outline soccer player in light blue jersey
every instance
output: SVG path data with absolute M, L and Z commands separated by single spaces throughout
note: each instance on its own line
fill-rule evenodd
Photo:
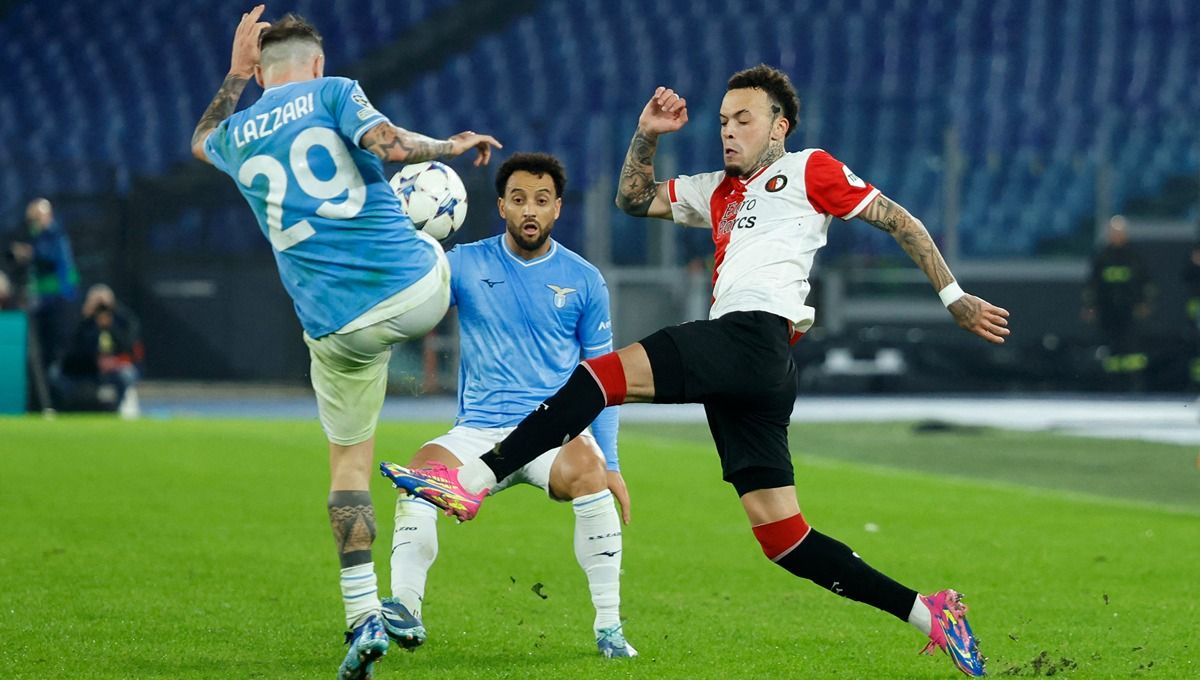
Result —
M 328 510 L 339 555 L 349 648 L 338 674 L 342 678 L 370 678 L 374 661 L 387 652 L 390 620 L 405 619 L 408 612 L 382 612 L 371 555 L 377 524 L 367 486 L 373 462 L 375 428 L 384 397 L 390 345 L 424 335 L 440 321 L 448 307 L 450 269 L 439 243 L 414 229 L 388 184 L 381 162 L 412 162 L 459 155 L 473 148 L 480 152 L 475 164 L 486 163 L 496 139 L 468 131 L 440 141 L 398 128 L 372 106 L 356 82 L 340 77 L 324 77 L 322 38 L 313 26 L 291 14 L 273 25 L 260 21 L 265 6 L 259 5 L 244 15 L 235 33 L 230 72 L 196 128 L 192 141 L 193 154 L 231 176 L 248 202 L 273 250 L 282 282 L 293 301 L 311 355 L 311 374 L 321 421 L 329 443 L 331 479 Z M 234 114 L 237 102 L 251 75 L 265 90 L 259 101 Z M 412 642 L 406 635 L 395 635 L 402 644 Z
M 451 305 L 457 305 L 461 344 L 457 417 L 452 430 L 422 446 L 410 465 L 455 469 L 503 440 L 525 416 L 565 383 L 581 360 L 611 352 L 612 338 L 608 291 L 602 275 L 592 264 L 549 238 L 561 209 L 565 173 L 558 159 L 543 153 L 520 153 L 507 160 L 497 172 L 498 210 L 506 225 L 504 234 L 451 249 Z M 627 524 L 630 501 L 620 472 L 617 453 L 617 408 L 602 410 L 586 431 L 562 446 L 548 450 L 491 490 L 493 494 L 516 483 L 526 483 L 543 489 L 552 500 L 571 501 L 575 516 L 574 553 L 587 578 L 595 611 L 593 630 L 599 651 L 606 657 L 633 657 L 638 652 L 624 640 L 619 613 L 619 581 L 622 545 L 621 520 L 613 501 L 615 495 Z M 436 507 L 427 501 L 402 493 L 397 508 L 391 565 L 392 591 L 404 608 L 420 618 L 427 574 L 437 554 Z

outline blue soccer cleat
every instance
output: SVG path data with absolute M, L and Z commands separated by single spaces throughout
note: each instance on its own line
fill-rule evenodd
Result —
M 366 620 L 352 631 L 346 633 L 346 641 L 349 646 L 346 656 L 338 670 L 338 680 L 372 680 L 374 663 L 387 653 L 388 638 L 380 615 L 376 613 L 368 616 Z
M 940 649 L 948 654 L 957 668 L 969 677 L 984 677 L 985 673 L 985 659 L 979 653 L 978 642 L 966 618 L 967 606 L 961 602 L 962 596 L 954 590 L 947 589 L 928 596 L 920 596 L 921 600 L 930 611 L 932 619 L 930 641 L 921 652 L 925 654 L 933 654 L 935 649 Z
M 612 627 L 596 630 L 596 643 L 600 654 L 606 658 L 629 658 L 636 657 L 639 653 L 624 638 L 621 624 Z
M 404 648 L 412 650 L 422 645 L 426 639 L 426 631 L 420 619 L 415 616 L 397 599 L 392 597 L 382 599 L 382 620 L 385 631 L 392 641 Z

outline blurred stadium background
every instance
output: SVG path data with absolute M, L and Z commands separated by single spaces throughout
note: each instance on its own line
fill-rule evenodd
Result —
M 1149 360 L 1141 387 L 1158 393 L 1191 391 L 1197 335 L 1181 274 L 1200 214 L 1200 4 L 1187 0 L 756 0 L 413 0 L 301 1 L 268 7 L 268 17 L 293 9 L 311 18 L 326 36 L 327 73 L 352 76 L 398 125 L 442 137 L 467 128 L 495 133 L 512 150 L 546 150 L 564 158 L 571 182 L 555 237 L 599 265 L 611 283 L 618 343 L 706 313 L 712 245 L 706 232 L 627 218 L 611 205 L 616 175 L 639 110 L 656 84 L 669 84 L 689 98 L 692 124 L 660 146 L 659 177 L 710 170 L 719 162 L 715 117 L 726 79 L 735 70 L 764 61 L 787 70 L 802 95 L 801 126 L 790 147 L 825 147 L 924 220 L 967 288 L 1011 310 L 1014 336 L 1002 349 L 987 347 L 955 329 L 922 277 L 888 236 L 861 223 L 835 223 L 816 270 L 817 327 L 796 349 L 808 393 L 915 392 L 1076 392 L 1108 389 L 1100 337 L 1081 317 L 1081 293 L 1103 225 L 1114 212 L 1130 216 L 1133 245 L 1153 266 L 1158 297 L 1138 332 Z M 149 385 L 175 380 L 305 386 L 308 356 L 265 240 L 229 178 L 189 158 L 189 135 L 226 71 L 232 24 L 248 4 L 236 1 L 0 2 L 5 81 L 0 99 L 0 220 L 16 227 L 28 199 L 48 195 L 72 238 L 84 285 L 106 281 L 143 322 Z M 397 354 L 393 390 L 405 393 L 453 393 L 456 345 L 452 317 L 438 334 Z M 473 208 L 456 242 L 497 233 L 490 169 L 455 162 L 469 188 Z M 252 83 L 242 106 L 259 95 Z
M 789 148 L 824 147 L 925 221 L 965 287 L 1012 311 L 1013 337 L 997 348 L 956 329 L 919 271 L 888 236 L 861 222 L 834 222 L 814 275 L 817 326 L 795 348 L 802 384 L 790 438 L 804 511 L 903 580 L 933 587 L 933 573 L 968 592 L 993 674 L 1197 677 L 1194 631 L 1200 600 L 1193 562 L 1200 551 L 1196 395 L 1200 390 L 1200 292 L 1183 279 L 1200 227 L 1200 1 L 1174 0 L 300 0 L 267 4 L 268 19 L 297 10 L 325 33 L 328 73 L 354 77 L 395 124 L 439 137 L 470 129 L 496 134 L 506 149 L 548 151 L 564 158 L 570 179 L 555 237 L 599 265 L 610 283 L 618 344 L 707 313 L 712 247 L 708 233 L 624 216 L 612 205 L 617 173 L 640 109 L 656 85 L 668 84 L 688 97 L 692 123 L 660 144 L 658 176 L 714 170 L 719 162 L 716 113 L 729 74 L 762 61 L 784 68 L 802 95 L 801 125 Z M 83 286 L 104 282 L 141 318 L 146 351 L 139 423 L 108 417 L 0 418 L 0 677 L 327 677 L 342 654 L 323 497 L 328 479 L 301 331 L 265 239 L 230 179 L 189 157 L 190 133 L 226 73 L 233 27 L 253 0 L 0 0 L 0 233 L 19 229 L 29 200 L 46 195 L 70 235 Z M 632 404 L 622 410 L 622 467 L 635 500 L 621 606 L 644 658 L 617 674 L 644 678 L 767 677 L 951 677 L 950 665 L 915 657 L 915 638 L 765 567 L 718 471 L 699 408 Z M 614 677 L 584 637 L 586 589 L 571 558 L 563 509 L 549 510 L 542 494 L 512 492 L 471 526 L 441 531 L 432 643 L 418 655 L 392 655 L 385 671 L 468 677 Z M 1149 264 L 1157 297 L 1134 331 L 1146 361 L 1135 381 L 1106 370 L 1105 338 L 1081 315 L 1090 262 L 1114 213 L 1129 216 L 1131 245 Z M 402 459 L 452 419 L 458 355 L 453 312 L 434 335 L 396 351 L 380 435 L 380 457 Z M 455 244 L 498 233 L 491 168 L 455 161 L 473 205 Z M 22 410 L 24 334 L 0 311 L 0 412 Z M 392 512 L 382 509 L 374 557 L 382 575 Z M 375 479 L 376 508 L 394 496 Z M 713 639 L 712 612 L 721 612 L 721 640 Z

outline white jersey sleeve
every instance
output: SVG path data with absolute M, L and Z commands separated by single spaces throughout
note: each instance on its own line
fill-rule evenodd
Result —
M 711 201 L 714 192 L 725 176 L 724 170 L 688 176 L 684 175 L 668 180 L 668 193 L 671 205 L 672 219 L 676 223 L 687 226 L 712 229 L 712 212 Z

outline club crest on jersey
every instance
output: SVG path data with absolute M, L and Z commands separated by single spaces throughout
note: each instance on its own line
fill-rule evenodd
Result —
M 843 165 L 842 170 L 846 177 L 849 184 L 852 186 L 860 188 L 865 188 L 866 186 L 865 182 L 851 171 L 847 166 Z
M 786 175 L 779 174 L 781 175 L 776 175 L 770 178 L 765 185 L 766 191 L 772 193 L 777 192 L 785 188 L 788 182 Z
M 553 301 L 556 308 L 561 308 L 565 307 L 567 299 L 567 295 L 577 292 L 577 289 L 571 288 L 561 287 L 551 284 L 547 284 L 547 287 L 554 292 L 554 296 Z

